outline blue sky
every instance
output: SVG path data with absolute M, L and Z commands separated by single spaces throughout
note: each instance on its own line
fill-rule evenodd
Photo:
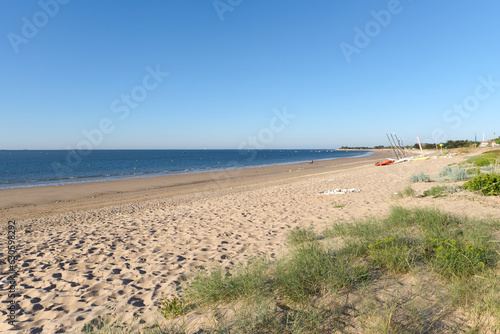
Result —
M 53 0 L 31 1 L 3 0 L 0 7 L 0 149 L 62 149 L 90 145 L 95 149 L 120 148 L 235 148 L 252 146 L 270 148 L 335 148 L 343 145 L 364 146 L 387 144 L 385 132 L 397 132 L 404 142 L 413 144 L 418 136 L 425 142 L 473 138 L 485 132 L 487 138 L 500 135 L 500 24 L 498 18 L 500 3 L 494 0 L 474 2 L 408 0 L 394 1 L 313 1 L 233 0 L 201 1 L 103 1 Z M 284 121 L 275 115 L 284 113 L 295 116 Z M 163 73 L 156 81 L 150 71 Z

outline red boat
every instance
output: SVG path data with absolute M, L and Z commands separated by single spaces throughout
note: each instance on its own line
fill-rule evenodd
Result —
M 389 165 L 389 164 L 394 163 L 395 160 L 386 160 L 388 161 L 379 162 L 374 165 L 378 166 Z

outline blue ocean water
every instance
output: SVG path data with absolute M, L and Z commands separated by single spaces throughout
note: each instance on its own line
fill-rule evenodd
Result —
M 341 158 L 358 157 L 372 153 L 368 151 L 310 150 L 160 150 L 104 150 L 82 151 L 50 150 L 35 151 L 27 150 L 1 150 L 0 155 L 0 189 L 32 187 L 101 181 L 115 179 L 198 172 L 294 163 L 315 160 L 324 160 Z

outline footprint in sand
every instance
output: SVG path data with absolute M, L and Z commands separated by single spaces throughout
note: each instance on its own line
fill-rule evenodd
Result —
M 135 297 L 133 297 L 129 299 L 127 303 L 132 305 L 136 307 L 145 307 L 144 301 L 142 299 Z

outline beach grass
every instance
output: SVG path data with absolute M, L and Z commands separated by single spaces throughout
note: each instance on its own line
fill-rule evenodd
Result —
M 312 228 L 301 228 L 297 227 L 289 232 L 287 237 L 287 241 L 289 245 L 291 245 L 295 246 L 305 242 L 310 242 L 315 240 L 316 239 L 316 235 Z
M 210 272 L 202 271 L 198 271 L 192 280 L 187 283 L 185 289 L 185 299 L 199 306 L 216 305 L 231 302 L 240 299 L 248 299 L 268 295 L 272 287 L 269 283 L 269 262 L 259 258 L 249 262 L 246 266 L 242 266 L 231 272 L 227 271 L 221 267 L 218 267 L 214 270 Z
M 217 322 L 202 325 L 204 333 L 300 333 L 333 332 L 356 328 L 372 332 L 400 333 L 407 332 L 412 333 L 426 327 L 430 333 L 445 328 L 458 310 L 466 315 L 471 332 L 500 331 L 500 303 L 499 242 L 500 220 L 479 220 L 447 213 L 432 208 L 414 209 L 394 207 L 386 218 L 371 218 L 342 224 L 334 223 L 321 236 L 308 229 L 292 230 L 289 235 L 289 253 L 274 262 L 258 259 L 233 270 L 227 270 L 221 267 L 211 271 L 201 271 L 183 286 L 183 301 L 208 314 L 217 315 Z M 418 292 L 404 284 L 412 278 L 434 277 L 426 284 L 421 284 Z M 390 298 L 382 302 L 377 296 L 388 289 L 394 289 Z M 416 302 L 424 297 L 436 300 L 432 302 Z M 388 288 L 388 282 L 395 282 L 396 288 Z M 188 330 L 179 326 L 177 334 Z M 341 239 L 341 244 L 329 242 Z M 169 326 L 180 323 L 178 319 Z M 387 286 L 381 290 L 381 284 Z
M 492 150 L 482 153 L 482 154 L 471 157 L 470 157 L 466 160 L 467 162 L 472 164 L 477 167 L 481 167 L 488 166 L 495 163 L 500 161 L 500 149 L 494 149 L 496 150 Z
M 277 262 L 273 274 L 274 292 L 279 298 L 295 304 L 299 304 L 311 297 L 320 295 L 325 291 L 334 291 L 353 286 L 358 278 L 357 271 L 352 268 L 349 264 L 349 258 L 342 254 L 337 253 L 318 242 L 311 242 L 300 245 L 292 250 L 290 255 Z
M 407 197 L 414 197 L 416 194 L 411 185 L 409 185 L 405 188 L 395 193 L 392 197 L 396 199 L 399 199 Z

